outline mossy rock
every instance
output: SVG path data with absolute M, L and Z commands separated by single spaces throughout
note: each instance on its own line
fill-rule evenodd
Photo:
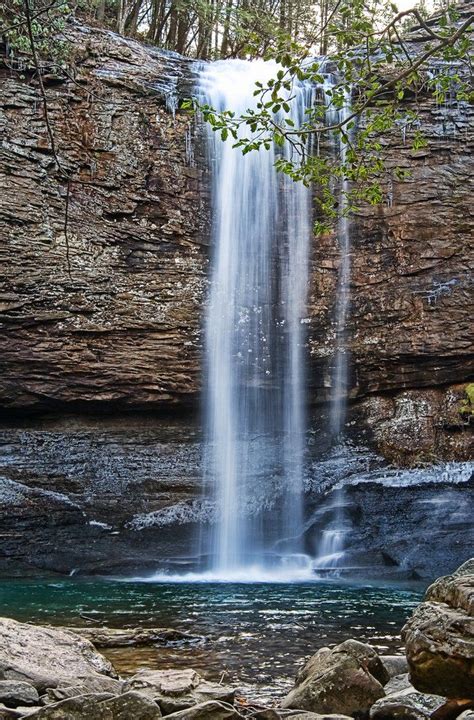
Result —
M 465 397 L 461 402 L 459 410 L 460 414 L 466 419 L 472 416 L 474 412 L 474 383 L 468 383 L 464 389 Z

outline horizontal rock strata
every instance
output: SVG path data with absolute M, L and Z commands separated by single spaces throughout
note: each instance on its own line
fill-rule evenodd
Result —
M 403 629 L 402 636 L 405 642 L 411 680 L 416 688 L 424 692 L 437 692 L 452 698 L 470 698 L 474 701 L 474 560 L 469 560 L 451 576 L 439 579 L 427 590 L 424 601 L 416 610 Z
M 209 221 L 208 171 L 192 118 L 175 110 L 179 96 L 189 95 L 196 73 L 193 63 L 105 31 L 72 24 L 65 31 L 74 44 L 74 79 L 50 73 L 44 77 L 60 161 L 74 176 L 68 188 L 58 173 L 48 140 L 37 89 L 29 73 L 2 65 L 4 157 L 1 171 L 6 193 L 0 214 L 4 284 L 0 294 L 1 407 L 32 408 L 95 403 L 102 406 L 165 407 L 195 403 L 201 385 L 202 321 L 208 263 Z M 352 396 L 462 383 L 473 369 L 469 311 L 470 271 L 469 241 L 473 228 L 471 196 L 468 185 L 472 148 L 468 107 L 438 107 L 430 96 L 417 98 L 429 146 L 415 152 L 410 149 L 409 134 L 399 127 L 386 138 L 387 173 L 382 182 L 386 198 L 381 206 L 362 208 L 351 223 L 352 253 L 351 308 L 348 337 L 353 370 Z M 327 395 L 335 343 L 334 313 L 339 254 L 337 238 L 331 233 L 314 241 L 308 314 L 311 399 L 318 402 Z M 395 166 L 411 172 L 406 180 L 395 179 Z

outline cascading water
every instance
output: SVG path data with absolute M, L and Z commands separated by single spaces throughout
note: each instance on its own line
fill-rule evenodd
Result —
M 336 297 L 335 320 L 336 342 L 334 367 L 332 373 L 330 407 L 330 431 L 335 443 L 332 450 L 333 455 L 344 454 L 345 450 L 341 440 L 346 415 L 348 383 L 349 357 L 347 343 L 347 320 L 350 307 L 350 285 L 351 263 L 350 224 L 347 211 L 348 203 L 349 181 L 344 174 L 338 191 L 339 199 L 339 210 L 337 228 L 337 236 L 340 253 L 340 261 Z M 338 567 L 343 559 L 345 540 L 349 525 L 344 515 L 344 500 L 343 489 L 334 492 L 333 518 L 330 524 L 323 530 L 315 565 L 318 570 L 330 570 Z M 332 92 L 338 80 L 329 74 L 322 89 L 324 103 L 326 107 L 326 123 L 330 125 L 347 120 L 351 112 L 351 92 L 346 90 L 343 105 L 339 110 L 332 106 Z M 335 144 L 334 150 L 342 166 L 346 163 L 348 145 L 340 139 Z
M 350 304 L 351 245 L 350 244 L 350 225 L 347 212 L 348 202 L 349 182 L 345 174 L 341 182 L 339 193 L 339 212 L 337 228 L 337 234 L 340 252 L 340 263 L 337 288 L 336 311 L 336 343 L 335 364 L 332 377 L 331 390 L 330 421 L 330 427 L 333 437 L 338 437 L 342 432 L 345 419 L 347 402 L 349 357 L 347 343 L 347 321 Z M 346 92 L 344 105 L 337 113 L 339 122 L 346 121 L 351 112 L 351 103 L 350 92 Z M 340 140 L 337 149 L 341 166 L 346 164 L 348 145 Z
M 304 383 L 304 320 L 308 274 L 308 257 L 312 226 L 310 190 L 275 171 L 274 162 L 280 152 L 289 157 L 289 148 L 262 149 L 245 155 L 208 126 L 206 130 L 209 161 L 212 172 L 213 258 L 209 304 L 206 321 L 206 405 L 207 451 L 206 474 L 214 489 L 218 518 L 212 550 L 211 570 L 225 577 L 254 565 L 263 568 L 284 563 L 297 564 L 301 554 L 303 469 L 305 440 Z M 222 61 L 205 66 L 200 77 L 200 99 L 217 110 L 232 110 L 238 117 L 257 104 L 254 95 L 256 81 L 265 83 L 277 74 L 278 66 L 272 62 Z M 305 108 L 312 103 L 312 87 L 301 83 L 295 87 L 290 116 L 296 126 L 303 121 Z M 249 137 L 248 125 L 241 132 Z

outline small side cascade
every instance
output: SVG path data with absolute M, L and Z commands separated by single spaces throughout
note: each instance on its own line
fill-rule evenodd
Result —
M 345 532 L 343 528 L 337 526 L 334 528 L 327 528 L 323 530 L 319 553 L 317 560 L 317 570 L 332 569 L 337 567 L 344 554 L 344 540 Z

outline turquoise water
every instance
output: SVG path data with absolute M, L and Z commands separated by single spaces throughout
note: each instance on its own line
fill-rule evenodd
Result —
M 351 637 L 371 643 L 382 653 L 397 652 L 401 647 L 399 635 L 401 627 L 421 598 L 422 587 L 397 587 L 320 582 L 284 584 L 164 583 L 94 580 L 69 578 L 62 580 L 10 580 L 0 582 L 0 614 L 24 621 L 80 626 L 95 626 L 86 618 L 93 618 L 111 627 L 173 627 L 208 637 L 206 642 L 189 645 L 107 651 L 121 673 L 133 672 L 140 664 L 152 667 L 193 667 L 208 677 L 216 680 L 226 671 L 228 679 L 245 689 L 252 685 L 261 697 L 284 692 L 289 688 L 301 662 L 321 647 L 335 644 Z

